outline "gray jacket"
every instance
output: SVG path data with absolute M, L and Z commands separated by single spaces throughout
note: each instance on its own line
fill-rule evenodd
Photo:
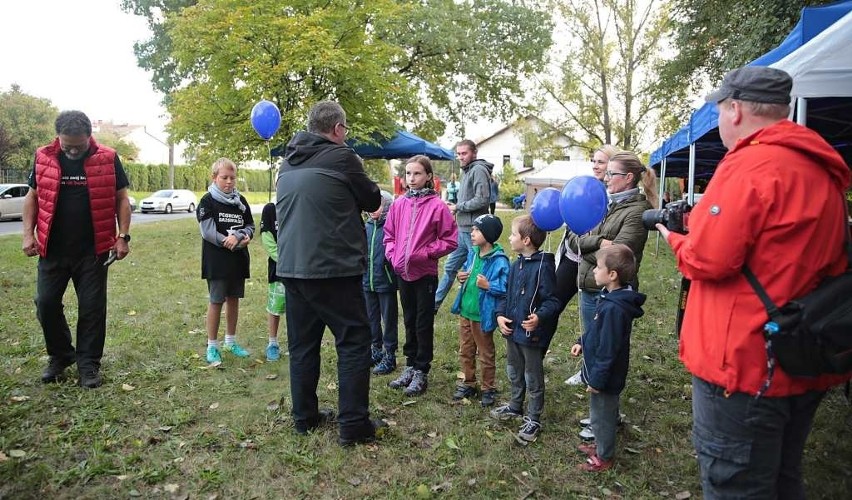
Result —
M 490 197 L 491 175 L 494 165 L 482 159 L 476 159 L 466 166 L 462 167 L 463 175 L 461 179 L 456 208 L 456 219 L 459 230 L 465 232 L 471 231 L 473 221 L 480 215 L 487 213 Z

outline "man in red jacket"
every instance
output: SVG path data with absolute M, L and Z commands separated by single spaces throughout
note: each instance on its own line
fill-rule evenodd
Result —
M 38 149 L 29 179 L 30 190 L 24 201 L 22 249 L 27 256 L 39 255 L 36 300 L 36 313 L 43 330 L 49 363 L 42 375 L 42 382 L 51 383 L 61 380 L 67 367 L 76 363 L 79 374 L 79 384 L 87 389 L 101 386 L 100 367 L 106 333 L 107 261 L 110 251 L 114 251 L 117 259 L 123 259 L 129 251 L 130 204 L 127 192 L 128 180 L 117 154 L 112 149 L 99 144 L 91 136 L 92 129 L 90 119 L 81 111 L 63 111 L 54 121 L 57 137 L 52 143 Z M 78 302 L 77 347 L 74 347 L 62 300 L 69 281 L 73 281 Z
M 693 441 L 698 455 L 704 498 L 805 498 L 801 474 L 801 455 L 817 408 L 827 389 L 849 377 L 794 378 L 777 366 L 770 379 L 762 327 L 768 320 L 764 307 L 741 271 L 748 264 L 775 304 L 783 304 L 814 289 L 823 277 L 842 273 L 847 263 L 844 248 L 846 221 L 845 191 L 850 183 L 850 171 L 836 151 L 815 132 L 788 120 L 792 79 L 786 72 L 768 67 L 742 67 L 727 74 L 719 89 L 706 98 L 718 104 L 720 137 L 727 150 L 701 200 L 690 214 L 689 235 L 671 233 L 661 225 L 657 226 L 674 251 L 679 269 L 692 282 L 681 335 L 680 358 L 693 376 Z

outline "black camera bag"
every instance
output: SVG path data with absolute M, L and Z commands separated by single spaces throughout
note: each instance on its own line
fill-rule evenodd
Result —
M 823 279 L 814 290 L 802 297 L 792 300 L 779 308 L 773 303 L 756 277 L 748 267 L 741 269 L 768 311 L 769 320 L 764 330 L 770 367 L 770 379 L 774 357 L 787 374 L 800 377 L 813 377 L 825 374 L 844 374 L 852 372 L 852 247 L 847 226 L 846 236 L 847 268 L 844 273 Z

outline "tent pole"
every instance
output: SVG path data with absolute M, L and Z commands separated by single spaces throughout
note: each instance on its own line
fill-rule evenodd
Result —
M 660 180 L 659 195 L 658 200 L 662 209 L 662 203 L 665 186 L 666 170 L 667 159 L 664 155 L 661 162 L 661 171 Z M 659 253 L 660 234 L 657 230 L 655 241 L 655 257 L 657 257 Z
M 807 126 L 807 99 L 798 97 L 796 99 L 796 122 L 803 126 Z
M 694 201 L 695 170 L 696 158 L 696 147 L 694 142 L 690 144 L 689 155 L 688 185 L 688 190 L 689 196 L 688 201 L 689 205 L 694 206 L 695 202 Z

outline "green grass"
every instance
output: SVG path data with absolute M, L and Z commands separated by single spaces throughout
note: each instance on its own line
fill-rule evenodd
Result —
M 385 386 L 390 376 L 372 378 L 371 412 L 392 424 L 388 433 L 379 444 L 341 449 L 332 428 L 301 438 L 291 429 L 287 358 L 274 364 L 261 361 L 266 341 L 265 257 L 259 244 L 252 244 L 252 272 L 240 310 L 239 337 L 254 356 L 243 361 L 225 354 L 224 370 L 208 370 L 204 361 L 206 286 L 200 275 L 200 241 L 194 220 L 188 219 L 134 225 L 131 255 L 110 269 L 108 334 L 103 367 L 104 387 L 84 392 L 71 382 L 44 386 L 38 379 L 47 360 L 32 301 L 37 262 L 22 255 L 19 235 L 0 238 L 0 452 L 0 498 L 117 498 L 121 497 L 316 498 L 592 498 L 671 498 L 685 490 L 700 498 L 698 471 L 690 439 L 691 415 L 689 377 L 677 360 L 677 342 L 672 326 L 679 279 L 664 243 L 656 257 L 652 237 L 640 272 L 643 290 L 648 296 L 646 314 L 634 327 L 630 378 L 622 399 L 629 422 L 619 432 L 616 468 L 594 477 L 577 471 L 578 420 L 587 413 L 587 393 L 561 383 L 578 367 L 567 351 L 579 333 L 576 301 L 567 307 L 546 363 L 547 385 L 543 432 L 535 445 L 521 449 L 511 436 L 517 427 L 492 422 L 476 402 L 469 405 L 450 403 L 457 372 L 457 320 L 444 305 L 436 320 L 436 353 L 428 392 L 413 402 Z M 833 390 L 821 406 L 805 454 L 805 474 L 810 498 L 845 498 L 852 489 L 852 414 L 839 389 Z M 319 396 L 322 406 L 336 406 L 336 358 L 330 333 L 325 338 Z M 505 345 L 498 340 L 499 387 L 506 393 Z M 70 287 L 65 308 L 72 325 L 76 320 L 76 302 Z M 513 213 L 501 214 L 507 228 Z

